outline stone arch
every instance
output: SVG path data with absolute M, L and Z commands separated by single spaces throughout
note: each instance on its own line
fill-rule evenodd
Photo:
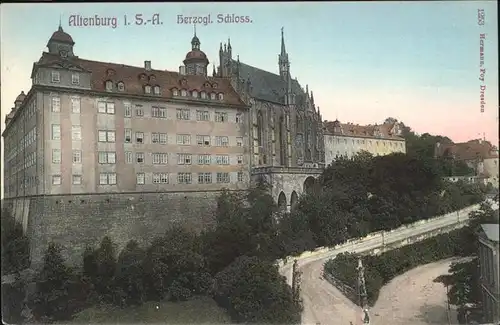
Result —
M 286 196 L 283 191 L 279 193 L 278 200 L 278 207 L 281 212 L 286 212 L 287 208 L 287 201 Z
M 290 204 L 290 209 L 293 210 L 296 206 L 298 203 L 298 195 L 295 190 L 291 193 Z
M 310 176 L 306 178 L 303 185 L 303 192 L 306 194 L 313 194 L 317 193 L 318 187 L 317 180 L 312 176 Z

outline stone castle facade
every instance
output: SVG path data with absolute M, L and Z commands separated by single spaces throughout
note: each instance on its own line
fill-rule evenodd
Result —
M 121 246 L 132 238 L 144 243 L 177 222 L 198 229 L 212 225 L 216 199 L 222 189 L 244 191 L 258 178 L 265 177 L 272 187 L 272 194 L 283 210 L 293 207 L 301 193 L 312 188 L 324 165 L 324 143 L 321 116 L 311 93 L 291 77 L 290 65 L 282 31 L 281 48 L 278 63 L 279 75 L 264 71 L 233 59 L 231 43 L 220 47 L 218 68 L 211 77 L 207 75 L 209 60 L 201 48 L 201 43 L 195 32 L 179 73 L 153 68 L 151 61 L 145 61 L 143 68 L 89 60 L 77 57 L 72 37 L 59 27 L 47 44 L 48 49 L 33 66 L 31 90 L 20 94 L 6 118 L 4 164 L 4 182 L 5 204 L 13 213 L 31 239 L 32 264 L 38 265 L 49 241 L 60 242 L 71 262 L 78 262 L 86 245 L 94 245 L 106 234 Z

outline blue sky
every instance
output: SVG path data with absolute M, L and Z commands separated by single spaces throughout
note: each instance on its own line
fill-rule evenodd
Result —
M 1 10 L 2 98 L 2 122 L 19 92 L 29 90 L 32 63 L 38 60 L 51 34 L 57 29 L 61 15 L 63 29 L 71 34 L 76 43 L 74 52 L 81 58 L 143 66 L 143 60 L 151 60 L 153 68 L 177 70 L 189 48 L 194 26 L 177 24 L 177 15 L 198 16 L 224 14 L 251 16 L 252 24 L 214 24 L 196 27 L 202 47 L 212 63 L 217 61 L 219 44 L 230 37 L 234 56 L 239 55 L 242 62 L 276 73 L 280 46 L 280 28 L 284 26 L 287 49 L 291 63 L 291 72 L 303 85 L 308 84 L 325 119 L 365 124 L 382 122 L 386 116 L 396 117 L 420 132 L 448 135 L 455 141 L 464 141 L 484 132 L 489 139 L 498 143 L 498 82 L 497 1 L 420 2 L 260 3 L 200 3 L 54 4 L 3 4 Z M 115 29 L 108 27 L 68 27 L 68 18 L 75 14 L 86 16 L 117 17 L 119 26 Z M 486 113 L 479 113 L 479 33 L 488 33 L 485 46 L 486 86 Z M 158 13 L 164 25 L 158 26 L 123 26 L 124 14 L 131 20 L 137 13 L 147 17 Z M 485 26 L 478 26 L 476 11 L 481 8 L 485 10 Z

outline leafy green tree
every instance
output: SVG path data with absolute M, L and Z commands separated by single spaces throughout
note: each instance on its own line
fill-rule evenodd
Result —
M 24 235 L 22 225 L 16 221 L 9 211 L 5 210 L 2 212 L 1 229 L 1 247 L 2 275 L 18 272 L 29 267 L 30 260 L 29 251 L 29 242 L 28 237 Z
M 34 297 L 32 309 L 34 317 L 40 321 L 45 321 L 66 320 L 70 318 L 72 313 L 69 307 L 70 290 L 72 278 L 72 270 L 66 266 L 62 257 L 60 246 L 50 243 L 44 257 L 44 263 L 42 268 L 36 277 L 36 292 Z
M 94 286 L 96 290 L 100 297 L 106 301 L 112 301 L 114 296 L 113 280 L 116 268 L 116 260 L 115 245 L 107 235 L 102 240 L 100 245 L 96 252 L 96 261 L 97 267 Z
M 187 291 L 189 294 L 206 292 L 207 288 L 210 284 L 211 277 L 207 276 L 206 263 L 199 237 L 195 234 L 181 227 L 176 226 L 167 231 L 164 236 L 155 239 L 147 251 L 143 265 L 145 277 L 144 282 L 147 289 L 147 294 L 150 299 L 160 299 L 168 296 L 175 300 L 185 297 Z
M 127 244 L 118 257 L 116 272 L 114 278 L 114 283 L 116 290 L 116 294 L 117 298 L 121 298 L 117 302 L 124 305 L 140 305 L 145 300 L 145 292 L 143 284 L 144 277 L 143 268 L 143 261 L 145 254 L 144 250 L 140 248 L 136 241 L 132 240 L 127 243 Z
M 255 256 L 253 257 L 241 256 L 222 271 L 216 274 L 214 288 L 214 298 L 217 303 L 228 311 L 234 321 L 240 323 L 283 324 L 300 324 L 301 306 L 293 300 L 291 289 L 286 282 L 285 278 L 279 274 L 278 269 L 273 262 L 262 260 Z

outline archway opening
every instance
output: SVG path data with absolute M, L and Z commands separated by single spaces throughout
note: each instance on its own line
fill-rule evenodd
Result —
M 280 212 L 286 212 L 287 208 L 287 204 L 286 195 L 285 196 L 284 192 L 280 192 L 279 196 L 278 197 L 278 207 Z
M 311 176 L 310 176 L 306 178 L 303 185 L 304 193 L 308 195 L 312 195 L 317 193 L 318 191 L 318 184 L 315 178 Z
M 296 207 L 298 203 L 298 195 L 294 190 L 291 195 L 290 204 L 292 212 Z

